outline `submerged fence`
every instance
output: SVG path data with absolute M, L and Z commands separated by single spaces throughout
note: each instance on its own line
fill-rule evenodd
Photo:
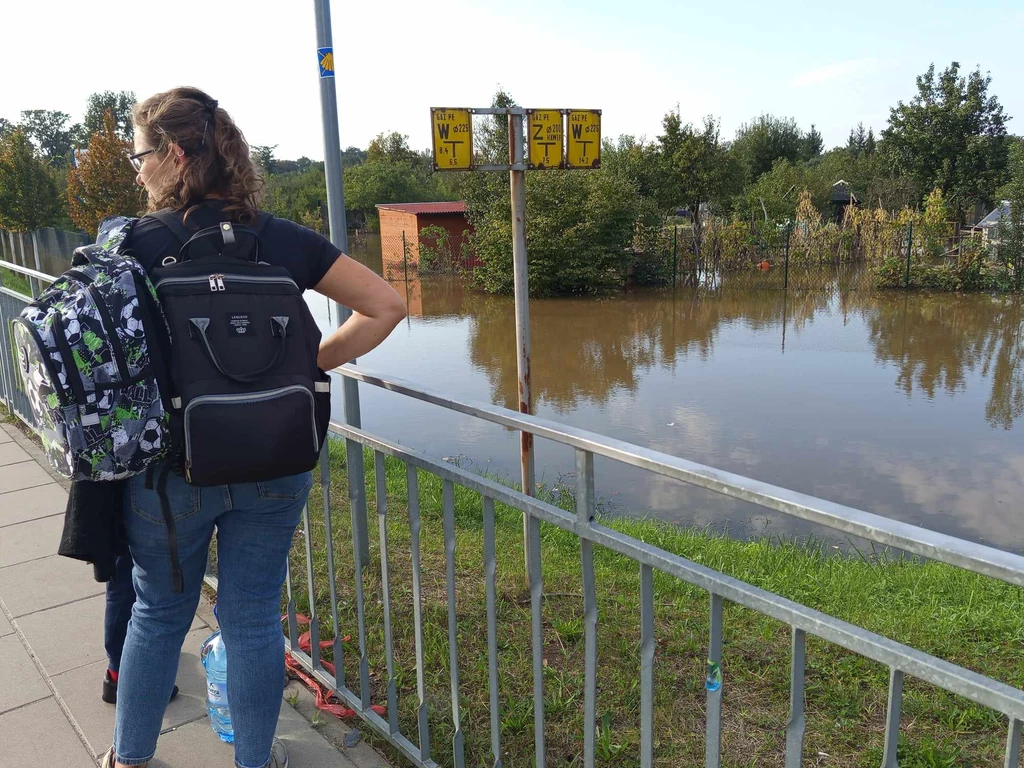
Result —
M 574 427 L 490 405 L 461 402 L 410 383 L 346 365 L 336 374 L 468 417 L 559 443 L 576 452 L 575 513 L 417 450 L 348 425 L 332 422 L 331 431 L 344 443 L 349 495 L 345 504 L 331 500 L 331 475 L 342 464 L 326 447 L 321 460 L 322 521 L 307 508 L 293 560 L 305 573 L 291 569 L 287 586 L 287 644 L 291 655 L 313 676 L 353 710 L 377 736 L 418 767 L 529 764 L 532 757 L 503 751 L 499 662 L 503 647 L 497 628 L 501 606 L 495 580 L 495 504 L 518 510 L 526 517 L 530 568 L 528 586 L 532 688 L 533 765 L 539 768 L 559 762 L 546 748 L 545 640 L 542 524 L 578 537 L 582 594 L 583 716 L 580 732 L 582 766 L 594 766 L 598 758 L 598 651 L 602 635 L 594 564 L 596 547 L 635 561 L 640 618 L 636 667 L 639 678 L 640 765 L 649 768 L 657 763 L 653 690 L 659 673 L 655 633 L 655 576 L 683 581 L 708 594 L 710 631 L 706 647 L 711 680 L 724 660 L 723 635 L 726 600 L 782 622 L 791 628 L 789 718 L 785 728 L 785 766 L 798 768 L 804 761 L 807 639 L 815 636 L 890 669 L 882 767 L 896 767 L 905 678 L 913 677 L 992 709 L 1006 718 L 1005 768 L 1019 766 L 1024 703 L 1024 691 L 790 600 L 607 527 L 596 519 L 595 458 L 620 463 L 761 506 L 766 509 L 1019 586 L 1024 586 L 1024 557 L 781 488 Z M 483 531 L 483 575 L 486 609 L 486 656 L 468 660 L 461 657 L 459 593 L 469 587 L 461 570 L 456 531 L 456 498 L 470 494 Z M 7 288 L 0 288 L 0 400 L 20 418 L 32 425 L 11 353 L 10 321 L 30 299 Z M 460 673 L 467 663 L 486 665 L 489 755 L 466 755 L 466 729 L 481 724 L 468 718 Z M 452 739 L 440 754 L 430 723 L 437 706 L 426 689 L 428 642 L 446 644 Z M 422 541 L 435 521 L 423 521 L 421 501 L 427 479 L 440 484 L 444 567 L 443 585 L 425 580 Z M 395 656 L 394 617 L 411 609 L 416 687 L 413 718 L 400 718 L 399 675 Z M 722 765 L 723 686 L 707 685 L 704 761 L 708 768 Z M 383 669 L 371 664 L 366 582 L 373 576 L 382 619 Z M 394 492 L 385 473 L 388 461 L 401 463 L 408 514 L 397 520 L 387 509 Z M 372 551 L 363 459 L 365 450 L 373 457 L 378 528 Z M 301 642 L 295 583 L 302 574 L 309 593 L 309 643 Z M 351 548 L 338 549 L 332 527 L 348 516 L 351 524 Z M 354 601 L 356 641 L 346 644 L 341 617 Z M 409 561 L 399 562 L 391 546 L 396 529 L 407 538 Z M 346 677 L 345 653 L 358 655 L 356 679 Z M 411 569 L 410 588 L 398 590 L 397 570 Z M 321 652 L 321 636 L 333 632 L 326 649 L 334 664 Z M 37 279 L 47 278 L 23 267 L 13 271 Z M 374 691 L 383 691 L 383 706 L 372 706 Z M 313 534 L 322 526 L 325 532 L 322 543 Z M 352 573 L 352 584 L 341 579 L 342 572 Z

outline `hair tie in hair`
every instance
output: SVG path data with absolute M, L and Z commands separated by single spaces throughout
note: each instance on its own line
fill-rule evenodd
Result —
M 207 108 L 211 113 L 211 115 L 215 114 L 218 107 L 218 101 L 215 99 L 211 99 L 206 103 Z

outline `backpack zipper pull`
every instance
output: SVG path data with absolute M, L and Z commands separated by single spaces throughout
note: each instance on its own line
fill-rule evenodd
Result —
M 225 274 L 216 275 L 217 289 L 222 292 L 226 290 L 224 280 Z
M 218 289 L 216 281 L 216 275 L 210 275 L 208 279 L 211 292 L 217 292 Z

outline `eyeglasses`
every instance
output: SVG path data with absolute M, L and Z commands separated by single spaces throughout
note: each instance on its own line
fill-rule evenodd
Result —
M 144 157 L 157 151 L 155 149 L 151 149 L 138 153 L 130 155 L 128 158 L 133 167 L 137 171 L 141 171 Z

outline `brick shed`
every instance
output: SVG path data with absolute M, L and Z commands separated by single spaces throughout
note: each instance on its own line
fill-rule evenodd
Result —
M 466 204 L 461 201 L 450 202 L 378 204 L 382 255 L 385 276 L 391 276 L 404 269 L 403 256 L 403 233 L 408 256 L 410 269 L 431 272 L 454 272 L 463 269 L 472 269 L 478 262 L 470 251 L 467 233 L 473 229 L 466 215 Z M 447 232 L 447 237 L 422 232 L 432 226 Z M 421 249 L 429 262 L 421 266 Z

